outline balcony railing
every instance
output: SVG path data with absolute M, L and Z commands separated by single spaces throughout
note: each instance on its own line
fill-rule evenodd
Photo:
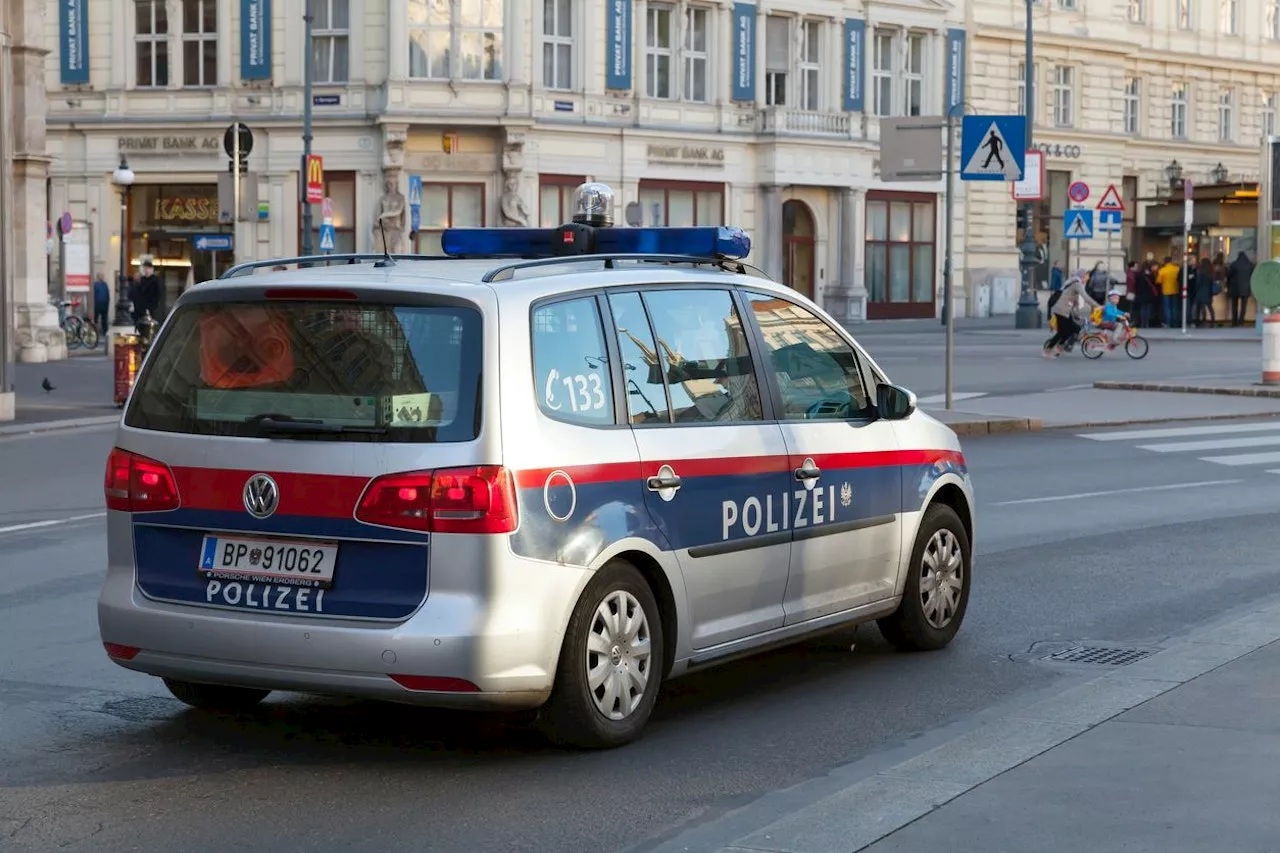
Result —
M 781 107 L 768 107 L 761 110 L 759 121 L 759 132 L 763 134 L 784 134 L 852 138 L 855 125 L 852 114 L 840 112 L 825 112 L 798 110 Z

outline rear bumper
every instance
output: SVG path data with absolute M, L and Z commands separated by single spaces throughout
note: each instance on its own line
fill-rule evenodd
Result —
M 411 617 L 400 623 L 361 622 L 302 616 L 280 616 L 168 603 L 149 599 L 135 586 L 132 571 L 112 567 L 97 604 L 102 641 L 141 650 L 129 660 L 113 658 L 122 667 L 148 674 L 189 681 L 342 696 L 355 696 L 428 706 L 460 708 L 532 708 L 543 704 L 550 694 L 568 616 L 588 578 L 589 571 L 516 559 L 488 572 L 484 582 L 465 594 L 434 591 Z M 475 686 L 475 690 L 413 690 L 392 679 L 397 675 L 461 680 Z

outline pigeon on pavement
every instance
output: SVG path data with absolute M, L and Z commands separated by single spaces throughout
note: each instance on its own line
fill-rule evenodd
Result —
M 46 393 L 52 392 L 56 387 L 52 385 L 47 377 L 42 379 L 42 384 L 41 386 Z

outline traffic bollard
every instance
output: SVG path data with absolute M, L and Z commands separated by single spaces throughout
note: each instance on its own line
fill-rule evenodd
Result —
M 1269 385 L 1280 385 L 1280 312 L 1268 311 L 1263 319 L 1262 335 L 1263 351 L 1262 384 Z

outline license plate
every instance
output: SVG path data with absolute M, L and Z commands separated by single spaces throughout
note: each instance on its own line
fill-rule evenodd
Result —
M 335 543 L 325 542 L 234 537 L 209 534 L 205 536 L 198 570 L 201 575 L 210 579 L 231 580 L 245 578 L 268 580 L 279 584 L 322 588 L 328 588 L 332 583 L 339 548 Z

